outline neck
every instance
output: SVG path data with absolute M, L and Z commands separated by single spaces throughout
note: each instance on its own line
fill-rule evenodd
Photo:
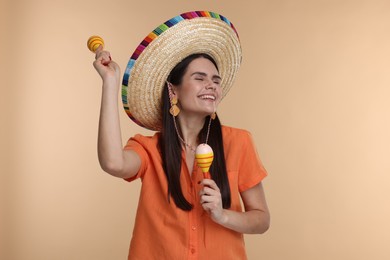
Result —
M 182 137 L 185 143 L 193 148 L 196 148 L 199 143 L 198 136 L 203 127 L 205 121 L 205 117 L 191 117 L 184 115 L 180 114 L 177 118 L 177 124 L 180 125 L 180 126 Z

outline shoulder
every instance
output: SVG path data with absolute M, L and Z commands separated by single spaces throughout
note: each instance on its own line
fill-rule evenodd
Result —
M 141 146 L 145 149 L 147 150 L 155 148 L 156 150 L 158 147 L 158 145 L 161 133 L 160 135 L 159 131 L 152 136 L 146 136 L 141 134 L 137 134 L 129 139 L 126 146 L 128 148 L 133 148 L 136 146 Z
M 154 135 L 148 136 L 140 134 L 137 134 L 130 138 L 130 140 L 134 140 L 139 142 L 148 143 L 154 143 L 158 142 L 159 138 L 161 134 L 158 132 L 157 131 Z
M 248 130 L 236 128 L 228 126 L 223 125 L 222 128 L 222 134 L 224 142 L 229 141 L 242 141 L 246 139 L 251 139 L 251 134 Z

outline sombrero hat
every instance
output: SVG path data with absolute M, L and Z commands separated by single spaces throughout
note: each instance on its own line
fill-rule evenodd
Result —
M 130 118 L 139 125 L 148 129 L 157 131 L 162 129 L 161 97 L 163 88 L 170 72 L 178 63 L 188 56 L 195 53 L 205 53 L 209 55 L 216 61 L 222 80 L 221 84 L 223 97 L 227 94 L 233 83 L 241 63 L 242 54 L 238 34 L 232 23 L 225 17 L 214 12 L 202 11 L 195 11 L 181 14 L 165 22 L 150 33 L 140 44 L 131 56 L 124 74 L 122 85 L 122 99 L 125 111 Z

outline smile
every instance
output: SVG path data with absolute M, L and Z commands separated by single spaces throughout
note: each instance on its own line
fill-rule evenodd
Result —
M 216 98 L 215 96 L 211 95 L 203 95 L 199 96 L 199 97 L 204 100 L 209 99 L 214 101 Z

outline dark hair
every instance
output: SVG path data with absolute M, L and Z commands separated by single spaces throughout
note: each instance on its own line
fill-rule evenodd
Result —
M 184 197 L 180 183 L 181 165 L 181 156 L 182 146 L 176 132 L 172 115 L 169 112 L 170 106 L 170 102 L 168 90 L 166 83 L 162 95 L 162 133 L 160 141 L 160 147 L 162 155 L 163 166 L 168 183 L 168 202 L 171 196 L 177 207 L 188 212 L 194 207 Z M 223 146 L 222 129 L 218 116 L 211 123 L 208 143 L 212 148 L 214 152 L 214 159 L 210 169 L 211 178 L 215 181 L 221 192 L 223 208 L 230 208 L 231 202 L 231 197 Z M 183 76 L 186 72 L 188 65 L 194 60 L 198 58 L 205 58 L 211 61 L 218 70 L 216 62 L 207 54 L 200 53 L 198 54 L 193 54 L 187 57 L 174 67 L 167 79 L 172 84 L 177 86 L 181 85 Z M 207 116 L 203 127 L 199 134 L 198 139 L 202 141 L 206 139 L 208 124 L 211 116 Z M 179 124 L 177 124 L 178 130 L 181 132 Z

